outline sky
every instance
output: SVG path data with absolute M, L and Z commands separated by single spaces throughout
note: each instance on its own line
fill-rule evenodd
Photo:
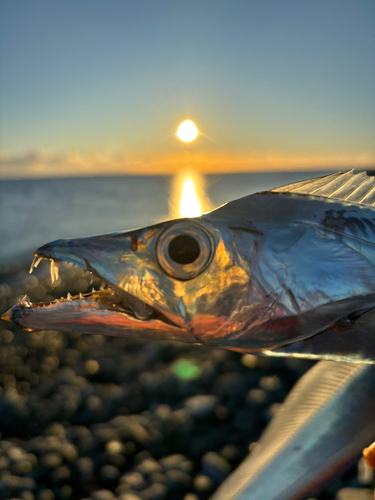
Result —
M 191 166 L 204 173 L 329 168 L 375 168 L 375 2 L 371 0 L 193 0 L 186 2 L 163 0 L 0 0 L 0 177 L 175 173 L 180 168 Z M 177 127 L 185 118 L 194 121 L 200 133 L 193 143 L 182 143 L 176 136 Z

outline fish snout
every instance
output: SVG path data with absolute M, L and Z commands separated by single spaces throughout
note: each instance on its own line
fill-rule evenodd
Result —
M 63 247 L 65 243 L 66 245 L 67 240 L 61 239 L 50 242 L 39 248 L 34 252 L 34 255 L 43 257 L 47 259 L 55 259 L 56 257 L 56 249 Z

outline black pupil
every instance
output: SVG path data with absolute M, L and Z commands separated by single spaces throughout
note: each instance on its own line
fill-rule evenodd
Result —
M 191 236 L 187 235 L 179 235 L 174 238 L 170 243 L 168 249 L 169 255 L 172 260 L 177 263 L 183 265 L 192 263 L 199 257 L 200 253 L 200 247 L 196 239 Z

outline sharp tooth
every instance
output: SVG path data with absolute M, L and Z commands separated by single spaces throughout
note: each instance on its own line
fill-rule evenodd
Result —
M 51 280 L 53 284 L 55 280 L 54 264 L 54 261 L 55 260 L 51 259 L 50 264 L 50 270 Z
M 24 302 L 29 302 L 29 298 L 28 298 L 27 294 L 25 295 L 24 296 L 21 300 L 22 304 Z
M 91 293 L 94 293 L 95 291 L 95 289 L 93 287 Z
M 58 267 L 58 263 L 53 261 L 53 269 L 54 273 L 55 281 L 57 281 L 59 277 Z
M 70 293 L 68 291 L 67 295 L 67 299 L 68 301 L 72 300 L 72 297 Z
M 30 268 L 29 273 L 30 274 L 32 273 L 34 268 L 37 268 L 42 259 L 44 258 L 35 256 L 32 263 Z
M 34 266 L 37 260 L 37 257 L 35 256 L 31 264 L 30 271 L 29 269 L 29 274 L 31 274 L 33 272 Z
M 91 272 L 90 282 L 90 286 L 92 284 L 94 280 L 94 277 Z
M 79 299 L 83 299 L 84 298 L 82 294 L 83 293 L 79 293 Z

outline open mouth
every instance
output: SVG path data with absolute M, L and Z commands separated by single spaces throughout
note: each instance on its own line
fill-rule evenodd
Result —
M 46 310 L 59 308 L 69 302 L 71 306 L 78 309 L 85 306 L 88 302 L 100 304 L 100 309 L 125 314 L 136 321 L 146 321 L 159 320 L 166 324 L 179 328 L 180 327 L 158 310 L 145 302 L 118 287 L 118 286 L 105 280 L 86 262 L 86 269 L 82 266 L 78 266 L 91 275 L 91 284 L 95 278 L 100 278 L 100 286 L 98 291 L 93 288 L 91 292 L 73 295 L 68 292 L 66 296 L 46 302 L 31 303 L 26 295 L 15 307 L 25 309 L 23 310 L 42 308 Z M 36 253 L 30 268 L 30 275 L 43 259 L 50 262 L 50 273 L 52 284 L 59 279 L 59 263 L 62 260 L 49 258 Z M 71 262 L 63 260 L 73 266 L 78 265 Z

